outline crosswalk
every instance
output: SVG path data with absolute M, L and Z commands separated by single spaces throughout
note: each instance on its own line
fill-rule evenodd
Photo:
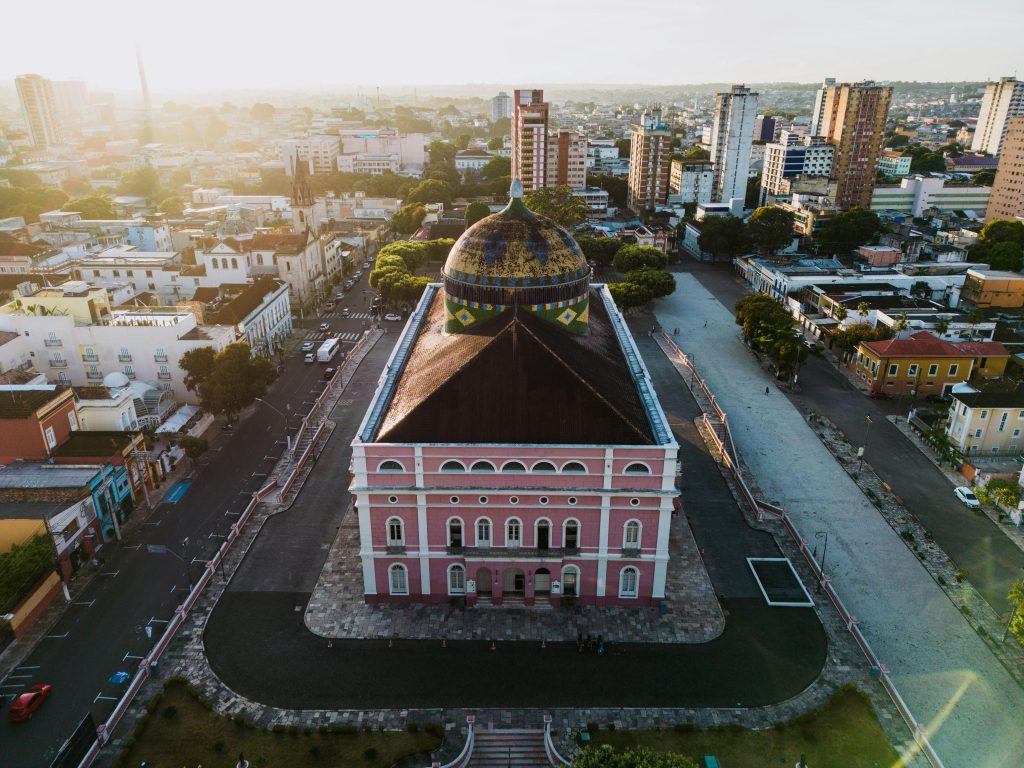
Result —
M 309 332 L 303 337 L 303 341 L 322 342 L 328 338 L 332 338 L 336 337 L 345 342 L 355 342 L 359 340 L 362 335 L 360 332 L 343 332 L 339 333 L 313 332 Z
M 345 316 L 341 311 L 336 309 L 323 315 L 324 318 L 345 319 L 368 320 L 373 316 L 368 312 L 352 312 Z

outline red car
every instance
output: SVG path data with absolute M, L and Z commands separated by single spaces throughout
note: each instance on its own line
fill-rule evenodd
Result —
M 35 712 L 52 693 L 52 686 L 48 684 L 37 684 L 15 698 L 8 712 L 8 719 L 13 722 L 25 721 L 31 718 Z

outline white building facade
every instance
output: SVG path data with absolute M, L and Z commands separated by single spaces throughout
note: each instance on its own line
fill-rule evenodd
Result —
M 733 198 L 745 198 L 748 175 L 754 123 L 758 113 L 758 94 L 743 85 L 735 85 L 727 92 L 717 94 L 711 133 L 711 158 L 714 168 L 714 201 L 727 202 Z
M 1010 118 L 1024 116 L 1024 82 L 1018 80 L 1014 77 L 1002 77 L 999 81 L 987 83 L 971 147 L 972 152 L 982 152 L 995 156 L 1000 154 Z

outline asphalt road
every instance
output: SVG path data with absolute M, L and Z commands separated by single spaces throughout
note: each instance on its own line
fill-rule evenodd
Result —
M 905 399 L 879 401 L 868 398 L 855 388 L 827 360 L 811 355 L 799 375 L 800 392 L 788 396 L 832 420 L 855 445 L 866 445 L 865 460 L 902 500 L 910 513 L 933 535 L 936 542 L 959 567 L 966 571 L 971 582 L 998 613 L 1005 616 L 1011 608 L 1006 594 L 1024 566 L 1024 554 L 990 520 L 967 509 L 955 499 L 950 484 L 938 469 L 884 417 L 891 414 L 906 414 L 911 404 Z M 682 269 L 693 274 L 725 306 L 731 309 L 736 301 L 749 293 L 746 286 L 729 265 L 688 262 Z M 868 414 L 873 422 L 868 430 Z
M 162 632 L 188 584 L 187 565 L 173 555 L 147 554 L 146 544 L 163 544 L 185 558 L 196 574 L 218 546 L 238 513 L 245 507 L 252 492 L 259 488 L 285 448 L 285 418 L 293 435 L 303 415 L 324 387 L 323 364 L 304 364 L 297 348 L 306 335 L 314 332 L 320 319 L 312 318 L 296 327 L 281 375 L 265 398 L 274 408 L 259 405 L 232 431 L 219 434 L 191 477 L 192 485 L 176 504 L 160 504 L 144 525 L 134 524 L 123 543 L 107 543 L 98 551 L 104 562 L 97 577 L 76 596 L 62 618 L 23 663 L 1 682 L 0 693 L 8 695 L 42 681 L 54 685 L 54 694 L 28 723 L 12 724 L 0 717 L 0 767 L 46 766 L 82 717 L 91 710 L 98 724 L 109 714 L 126 685 L 109 682 L 110 676 L 120 671 L 133 673 L 140 658 Z M 343 302 L 328 319 L 333 332 L 359 334 L 363 328 L 362 319 L 339 317 Z M 359 285 L 350 296 L 353 307 L 363 300 Z M 153 638 L 146 637 L 146 626 L 151 627 Z M 181 541 L 187 537 L 190 543 L 182 550 Z
M 748 556 L 776 556 L 780 553 L 769 535 L 748 528 L 692 422 L 700 410 L 661 351 L 647 337 L 638 339 L 681 449 L 684 469 L 683 503 L 699 546 L 705 549 L 712 581 L 728 615 L 726 631 L 712 642 L 698 645 L 620 644 L 610 637 L 605 657 L 579 655 L 573 643 L 500 642 L 492 652 L 490 642 L 478 642 L 396 641 L 391 648 L 385 640 L 327 641 L 310 633 L 301 617 L 339 524 L 349 507 L 347 472 L 349 444 L 370 399 L 382 365 L 391 349 L 384 339 L 366 359 L 346 389 L 345 402 L 331 416 L 338 424 L 291 509 L 268 520 L 207 622 L 204 639 L 211 668 L 230 689 L 248 698 L 283 708 L 542 707 L 567 706 L 754 706 L 779 701 L 799 693 L 817 677 L 825 660 L 826 638 L 813 610 L 768 608 L 762 600 L 744 559 Z M 246 642 L 239 642 L 239 627 L 246 627 Z

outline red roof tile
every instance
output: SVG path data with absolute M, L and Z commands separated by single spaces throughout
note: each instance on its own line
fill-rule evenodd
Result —
M 880 357 L 945 357 L 1010 356 L 1002 342 L 947 342 L 926 331 L 919 331 L 904 339 L 892 339 L 868 342 L 864 342 L 864 346 Z

